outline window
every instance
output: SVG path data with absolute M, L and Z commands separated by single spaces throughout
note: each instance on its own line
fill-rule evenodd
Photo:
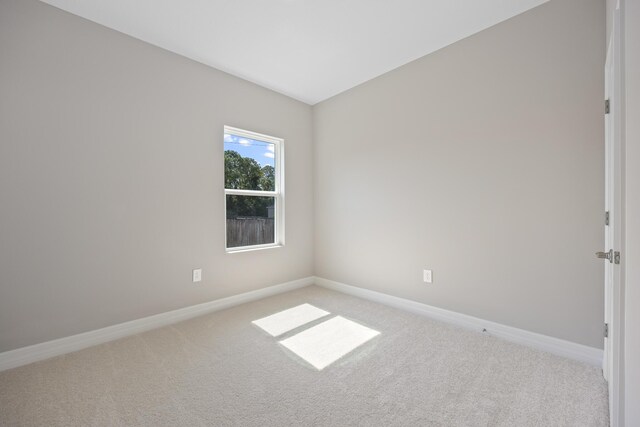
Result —
M 224 126 L 224 151 L 226 228 L 226 248 L 228 252 L 279 246 L 284 245 L 283 143 L 282 139 Z

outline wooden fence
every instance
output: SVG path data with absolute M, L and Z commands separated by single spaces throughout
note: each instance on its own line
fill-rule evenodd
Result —
M 274 229 L 274 218 L 236 218 L 234 219 L 227 219 L 227 247 L 235 247 L 274 243 L 275 238 Z

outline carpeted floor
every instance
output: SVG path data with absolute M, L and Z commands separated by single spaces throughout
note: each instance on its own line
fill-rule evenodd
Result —
M 606 385 L 598 368 L 503 341 L 485 334 L 468 331 L 388 307 L 312 286 L 63 356 L 0 373 L 0 425 L 5 426 L 462 426 L 608 426 Z M 338 315 L 381 333 L 320 371 L 278 342 Z M 251 322 L 303 303 L 307 303 L 332 313 L 275 338 Z

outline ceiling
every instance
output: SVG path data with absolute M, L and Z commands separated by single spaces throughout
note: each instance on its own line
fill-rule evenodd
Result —
M 49 4 L 147 42 L 258 84 L 312 105 L 409 62 L 541 4 L 549 0 L 42 0 Z

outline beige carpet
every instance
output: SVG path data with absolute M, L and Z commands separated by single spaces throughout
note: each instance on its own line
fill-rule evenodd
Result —
M 467 331 L 388 307 L 312 286 L 49 360 L 0 373 L 0 426 L 351 426 L 608 426 L 606 385 L 598 368 L 502 341 L 485 334 Z M 339 315 L 381 333 L 336 362 L 319 371 L 277 342 Z M 331 314 L 276 338 L 254 325 L 252 321 L 307 302 Z

